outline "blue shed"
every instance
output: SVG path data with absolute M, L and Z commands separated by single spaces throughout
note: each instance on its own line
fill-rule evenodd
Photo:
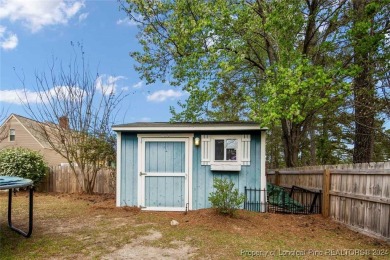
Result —
M 266 129 L 260 128 L 259 123 L 244 122 L 165 123 L 142 123 L 119 124 L 112 127 L 117 134 L 117 161 L 116 202 L 117 206 L 138 206 L 144 210 L 177 211 L 193 210 L 212 207 L 208 198 L 213 189 L 213 178 L 227 178 L 232 180 L 240 192 L 244 192 L 244 186 L 260 189 L 266 189 L 265 161 L 265 143 Z

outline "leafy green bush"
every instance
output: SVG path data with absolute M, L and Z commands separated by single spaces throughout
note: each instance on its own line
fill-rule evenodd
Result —
M 15 176 L 19 177 L 26 178 L 33 180 L 35 184 L 39 183 L 44 177 L 47 172 L 48 167 L 41 154 L 35 151 L 23 148 L 8 148 L 0 151 L 0 175 L 9 176 Z
M 211 203 L 213 208 L 215 208 L 219 214 L 234 216 L 234 214 L 239 207 L 244 202 L 245 198 L 244 194 L 239 194 L 238 189 L 234 189 L 234 184 L 231 180 L 225 179 L 214 178 L 214 182 L 213 186 L 215 189 L 215 191 L 211 193 L 208 199 Z

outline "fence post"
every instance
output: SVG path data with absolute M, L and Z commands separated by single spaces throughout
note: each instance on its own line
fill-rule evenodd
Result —
M 274 180 L 274 184 L 277 186 L 279 186 L 280 182 L 280 172 L 279 171 L 275 171 Z
M 330 212 L 330 193 L 329 195 L 330 187 L 330 180 L 331 178 L 330 171 L 329 169 L 325 169 L 323 173 L 323 181 L 322 200 L 322 213 L 323 217 L 329 217 Z

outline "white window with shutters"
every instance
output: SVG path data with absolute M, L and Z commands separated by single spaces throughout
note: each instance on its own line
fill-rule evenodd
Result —
M 201 135 L 201 165 L 210 165 L 212 171 L 240 171 L 242 165 L 250 165 L 250 135 Z

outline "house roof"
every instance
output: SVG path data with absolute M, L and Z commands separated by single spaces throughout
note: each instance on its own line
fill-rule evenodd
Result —
M 20 122 L 20 123 L 27 132 L 44 148 L 50 148 L 49 144 L 38 130 L 39 128 L 43 123 L 34 120 L 23 116 L 22 116 L 12 113 L 4 122 L 5 125 L 11 118 L 14 118 Z
M 138 122 L 125 124 L 115 125 L 113 126 L 113 130 L 117 132 L 191 132 L 196 131 L 198 132 L 207 131 L 264 131 L 268 128 L 261 128 L 259 123 L 253 122 L 241 121 L 243 122 Z

